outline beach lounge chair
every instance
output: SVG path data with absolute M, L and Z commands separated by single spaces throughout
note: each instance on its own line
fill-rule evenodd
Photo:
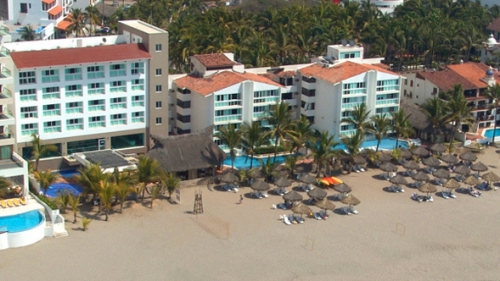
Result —
M 15 206 L 20 206 L 21 204 L 19 199 L 17 198 L 16 198 L 12 199 L 12 200 Z
M 457 197 L 454 193 L 450 191 L 449 193 L 448 191 L 448 196 L 451 198 L 456 199 Z
M 448 192 L 442 191 L 442 197 L 446 199 L 449 199 Z
M 299 224 L 303 224 L 305 222 L 304 218 L 300 217 L 301 216 L 296 216 L 294 217 L 295 219 Z
M 358 214 L 358 211 L 353 207 L 355 206 L 351 206 L 349 209 L 349 212 L 353 214 Z
M 298 222 L 295 217 L 296 216 L 290 215 L 288 217 L 289 221 L 293 224 L 298 224 Z
M 27 203 L 24 197 L 22 198 L 20 198 L 20 202 L 22 205 L 26 205 Z
M 284 215 L 283 218 L 283 222 L 287 225 L 293 224 L 292 223 L 289 219 L 287 215 Z
M 1 200 L 0 202 L 0 206 L 3 208 L 7 208 L 7 204 L 5 200 Z
M 319 212 L 315 212 L 313 215 L 315 219 L 320 220 L 322 219 L 322 217 Z
M 359 173 L 360 172 L 357 168 L 356 166 L 352 166 L 354 167 L 352 168 L 354 172 Z
M 275 210 L 276 208 L 277 210 L 277 206 L 274 204 L 272 204 L 271 209 Z
M 14 207 L 14 205 L 11 199 L 8 199 L 7 201 L 7 205 L 10 207 Z

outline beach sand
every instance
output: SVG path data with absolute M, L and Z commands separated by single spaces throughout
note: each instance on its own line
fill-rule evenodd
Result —
M 4 280 L 280 280 L 491 280 L 499 278 L 500 234 L 500 192 L 487 191 L 479 199 L 459 192 L 457 199 L 444 199 L 434 194 L 434 203 L 417 203 L 409 198 L 416 189 L 406 188 L 406 193 L 389 193 L 382 189 L 390 185 L 388 181 L 378 179 L 381 170 L 373 169 L 366 172 L 340 176 L 353 190 L 352 194 L 362 201 L 356 208 L 360 214 L 348 216 L 330 212 L 328 221 L 307 219 L 304 224 L 286 226 L 278 217 L 291 211 L 271 210 L 271 205 L 282 202 L 281 197 L 272 194 L 266 199 L 249 198 L 250 188 L 241 188 L 238 193 L 210 190 L 206 186 L 181 190 L 181 204 L 171 204 L 165 199 L 156 200 L 154 208 L 150 210 L 148 198 L 144 203 L 132 203 L 119 215 L 117 205 L 108 222 L 94 220 L 85 232 L 80 230 L 80 221 L 73 226 L 71 214 L 66 214 L 69 237 L 47 238 L 31 246 L 3 251 L 0 255 L 0 271 Z M 478 159 L 488 165 L 491 170 L 500 175 L 499 156 L 493 148 L 488 148 Z M 193 216 L 194 192 L 202 190 L 205 214 Z M 242 204 L 238 204 L 240 193 L 245 196 Z M 337 208 L 343 207 L 343 203 L 336 201 Z M 337 193 L 330 189 L 329 196 Z

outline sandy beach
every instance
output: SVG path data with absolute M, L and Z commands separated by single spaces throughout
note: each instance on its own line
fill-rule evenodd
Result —
M 389 193 L 382 189 L 390 185 L 388 181 L 378 179 L 379 169 L 372 169 L 366 172 L 340 176 L 353 190 L 352 194 L 362 201 L 357 207 L 359 214 L 349 216 L 331 212 L 328 221 L 307 219 L 304 224 L 288 226 L 278 220 L 279 216 L 292 211 L 272 210 L 270 205 L 282 202 L 281 196 L 271 194 L 265 199 L 249 198 L 250 188 L 243 188 L 237 193 L 209 189 L 205 186 L 183 189 L 181 193 L 181 205 L 171 204 L 165 199 L 157 200 L 153 209 L 149 209 L 149 202 L 129 204 L 120 215 L 118 206 L 107 222 L 94 220 L 86 232 L 80 230 L 80 222 L 72 225 L 72 214 L 66 214 L 69 237 L 47 238 L 31 246 L 3 251 L 0 256 L 0 270 L 3 280 L 278 280 L 494 280 L 499 278 L 500 234 L 500 192 L 487 191 L 479 198 L 457 192 L 458 199 L 444 199 L 434 194 L 434 203 L 417 203 L 409 198 L 416 189 L 406 188 L 406 193 Z M 494 148 L 488 148 L 478 158 L 492 171 L 500 175 L 499 157 Z M 202 190 L 205 214 L 196 216 L 191 214 L 196 190 Z M 245 196 L 242 204 L 238 204 L 240 193 Z M 337 192 L 329 189 L 329 198 Z M 345 205 L 336 201 L 337 208 Z

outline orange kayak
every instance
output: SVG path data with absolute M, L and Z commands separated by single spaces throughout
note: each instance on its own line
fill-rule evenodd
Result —
M 335 182 L 332 178 L 328 177 L 322 179 L 326 181 L 331 185 L 335 184 Z

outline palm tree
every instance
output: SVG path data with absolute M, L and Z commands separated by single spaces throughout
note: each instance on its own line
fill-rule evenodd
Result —
M 233 124 L 228 125 L 230 126 L 224 126 L 220 127 L 218 132 L 214 136 L 219 139 L 222 143 L 228 146 L 231 159 L 231 166 L 233 170 L 234 168 L 234 162 L 236 155 L 236 149 L 241 147 L 242 140 L 242 136 L 241 131 L 237 130 Z
M 295 149 L 295 155 L 297 156 L 300 148 L 305 144 L 312 140 L 315 136 L 315 132 L 311 125 L 313 125 L 306 116 L 301 115 L 301 119 L 294 123 L 293 122 L 291 133 L 290 131 L 290 136 L 292 144 L 292 149 Z
M 447 104 L 449 114 L 447 119 L 453 124 L 453 129 L 451 133 L 449 147 L 450 151 L 452 148 L 453 142 L 455 138 L 454 137 L 455 132 L 459 129 L 462 124 L 470 124 L 473 122 L 473 118 L 471 114 L 471 110 L 466 99 L 465 100 L 464 91 L 462 85 L 458 84 L 453 86 L 453 87 L 447 94 L 449 101 Z
M 124 212 L 123 211 L 123 208 L 124 202 L 129 195 L 135 193 L 136 191 L 136 189 L 135 189 L 125 182 L 118 182 L 120 183 L 115 183 L 116 187 L 115 192 L 116 197 L 120 202 L 120 213 Z
M 160 165 L 156 159 L 153 159 L 143 155 L 139 157 L 139 160 L 137 166 L 137 170 L 135 175 L 136 177 L 136 181 L 141 185 L 142 197 L 142 201 L 144 198 L 145 192 L 149 184 L 159 182 L 164 176 L 164 172 L 161 170 Z
M 433 131 L 432 139 L 435 141 L 438 134 L 442 133 L 442 130 L 447 122 L 447 105 L 442 99 L 438 97 L 433 98 L 428 100 L 421 106 L 424 111 L 429 118 L 432 125 Z
M 170 200 L 171 196 L 177 187 L 178 188 L 180 185 L 180 179 L 177 177 L 176 177 L 174 173 L 168 173 L 164 180 L 163 184 L 164 184 L 167 190 L 169 197 Z
M 160 194 L 161 190 L 161 186 L 158 184 L 154 184 L 151 188 L 151 198 L 150 207 L 152 210 L 153 206 L 154 200 L 157 199 Z
M 35 35 L 35 31 L 31 25 L 29 24 L 21 28 L 21 36 L 22 40 L 27 41 L 33 41 L 36 39 Z
M 272 181 L 272 180 L 276 175 L 276 171 L 275 169 L 277 165 L 272 161 L 271 160 L 270 156 L 268 156 L 267 159 L 267 161 L 263 161 L 265 160 L 259 158 L 258 160 L 260 164 L 262 172 L 264 175 L 266 181 Z
M 84 13 L 79 9 L 72 8 L 70 12 L 70 16 L 69 16 L 64 19 L 65 21 L 69 21 L 69 24 L 67 28 L 67 33 L 74 33 L 76 37 L 80 37 L 84 35 L 85 35 L 85 19 L 86 17 Z
M 275 105 L 269 110 L 267 115 L 263 117 L 263 120 L 267 121 L 272 128 L 270 132 L 270 137 L 274 139 L 274 157 L 273 162 L 275 162 L 277 154 L 277 149 L 279 142 L 284 140 L 285 138 L 289 136 L 293 129 L 292 125 L 292 121 L 291 110 L 288 103 L 284 102 L 280 102 Z
M 91 200 L 92 202 L 100 191 L 100 182 L 108 178 L 108 175 L 103 173 L 99 163 L 94 163 L 96 164 L 91 164 L 82 168 L 78 170 L 80 174 L 75 177 L 75 179 L 80 185 L 84 187 L 86 194 L 92 194 L 92 198 Z
M 291 155 L 287 157 L 284 164 L 285 168 L 289 171 L 289 178 L 292 178 L 293 173 L 297 164 L 297 161 L 302 158 L 298 156 L 295 156 Z
M 115 202 L 113 203 L 117 203 L 118 200 L 122 199 L 120 203 L 123 205 L 125 198 L 136 190 L 130 187 L 136 184 L 136 178 L 132 175 L 131 170 L 125 170 L 121 172 L 120 173 L 118 169 L 116 166 L 113 172 L 110 177 L 111 179 L 115 184 L 117 188 L 117 194 L 120 188 L 120 192 L 124 192 L 126 194 L 119 194 L 125 197 L 121 197 L 117 195 L 115 198 Z M 120 210 L 120 214 L 121 212 L 123 210 Z
M 111 209 L 113 197 L 115 194 L 115 184 L 108 179 L 104 179 L 106 180 L 101 180 L 99 183 L 99 194 L 100 202 L 104 211 L 105 217 L 105 221 L 109 220 L 108 219 L 109 210 Z
M 38 171 L 38 169 L 40 158 L 42 158 L 46 156 L 50 153 L 55 153 L 59 150 L 57 146 L 53 144 L 50 144 L 42 145 L 42 142 L 38 134 L 34 134 L 33 133 L 31 142 L 32 148 L 32 156 L 35 161 L 34 171 Z
M 45 172 L 35 171 L 34 174 L 35 179 L 39 182 L 40 186 L 43 190 L 44 197 L 45 196 L 47 196 L 47 191 L 52 184 L 54 183 L 57 178 L 57 176 L 49 169 L 48 168 Z
M 62 214 L 65 214 L 66 212 L 67 206 L 69 203 L 71 199 L 69 198 L 73 195 L 66 190 L 61 190 L 63 191 L 58 192 L 56 200 L 56 202 L 59 206 L 59 208 Z
M 95 29 L 96 25 L 101 25 L 102 23 L 102 18 L 99 9 L 95 6 L 87 6 L 85 9 L 84 17 L 86 22 L 87 21 L 87 19 L 90 24 L 90 33 L 93 34 L 95 33 Z
M 361 145 L 364 139 L 364 135 L 361 131 L 357 130 L 355 134 L 349 137 L 345 136 L 341 139 L 343 144 L 345 144 L 347 150 L 350 156 L 349 174 L 352 170 L 353 164 L 354 163 L 354 159 L 359 153 Z
M 361 104 L 355 106 L 351 113 L 349 117 L 345 118 L 342 119 L 341 122 L 349 124 L 354 126 L 355 128 L 363 133 L 369 124 L 369 116 L 371 111 L 367 110 L 367 107 L 365 103 L 361 103 Z
M 323 131 L 317 140 L 309 141 L 308 143 L 308 147 L 312 152 L 311 154 L 317 166 L 317 175 L 320 176 L 321 168 L 327 164 L 328 160 L 333 158 L 336 154 L 333 149 L 338 143 L 334 141 L 334 135 L 329 135 L 328 131 Z
M 255 150 L 260 147 L 264 145 L 269 145 L 268 133 L 265 129 L 260 126 L 258 122 L 252 122 L 250 123 L 244 123 L 240 129 L 242 133 L 241 142 L 241 146 L 246 155 L 250 157 L 250 165 L 249 169 L 252 169 L 253 165 L 253 157 L 255 154 Z
M 371 116 L 370 120 L 373 122 L 369 124 L 368 125 L 366 129 L 370 132 L 374 134 L 377 140 L 376 152 L 378 152 L 379 147 L 382 139 L 386 136 L 391 127 L 391 119 L 387 117 L 386 113 L 381 115 L 377 115 Z
M 499 113 L 500 115 L 500 85 L 496 84 L 493 86 L 488 87 L 488 89 L 485 94 L 491 101 L 490 105 L 490 109 L 494 110 L 494 132 L 492 140 L 492 143 L 495 143 L 495 139 L 497 127 L 497 117 Z
M 400 110 L 395 112 L 391 112 L 392 123 L 391 127 L 392 131 L 396 133 L 396 149 L 398 146 L 398 142 L 400 137 L 404 136 L 406 137 L 410 135 L 413 131 L 413 129 L 410 123 L 409 122 L 409 118 L 411 114 L 406 114 L 406 112 L 401 108 Z
M 73 224 L 76 223 L 77 219 L 77 214 L 78 212 L 81 195 L 75 196 L 72 194 L 69 199 L 69 204 L 73 213 L 74 217 Z

